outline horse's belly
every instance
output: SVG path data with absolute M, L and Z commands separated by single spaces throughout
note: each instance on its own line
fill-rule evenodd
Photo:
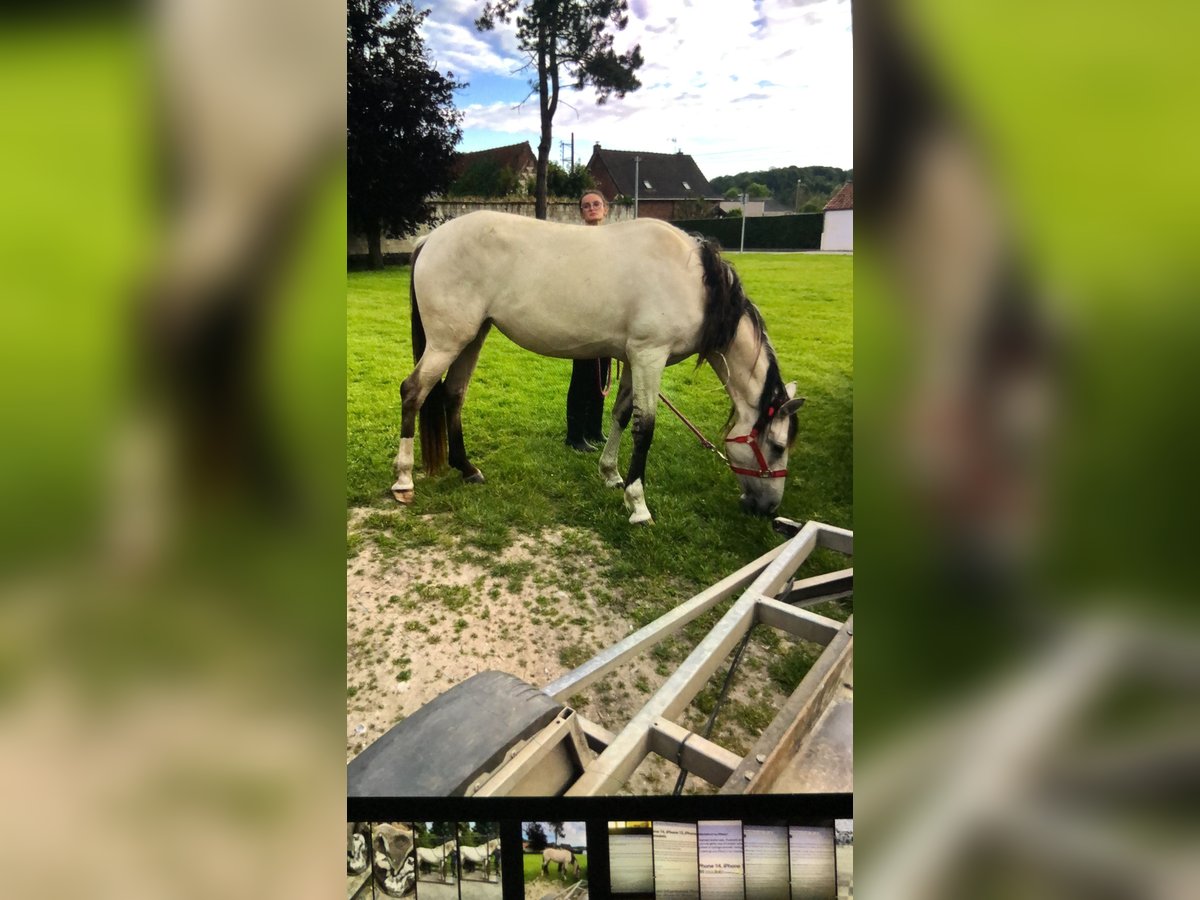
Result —
M 593 328 L 582 329 L 550 328 L 545 327 L 531 328 L 518 322 L 509 322 L 494 321 L 495 327 L 513 342 L 525 349 L 544 356 L 573 359 L 583 359 L 609 356 L 624 357 L 624 342 L 617 340 L 615 327 L 604 331 Z

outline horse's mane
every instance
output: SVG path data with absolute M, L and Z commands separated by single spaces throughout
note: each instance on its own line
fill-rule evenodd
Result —
M 695 236 L 698 244 L 705 288 L 705 305 L 701 329 L 698 366 L 711 353 L 725 350 L 733 340 L 742 317 L 752 310 L 751 316 L 760 340 L 766 338 L 761 316 L 746 296 L 737 273 L 720 255 L 719 246 L 715 241 Z
M 767 372 L 762 393 L 759 398 L 755 430 L 761 434 L 776 410 L 788 400 L 775 352 L 766 334 L 765 324 L 761 313 L 746 295 L 739 277 L 731 265 L 721 257 L 718 242 L 697 235 L 705 289 L 705 306 L 700 338 L 697 367 L 713 354 L 723 352 L 733 340 L 743 316 L 748 318 L 761 351 L 766 352 Z M 794 414 L 789 418 L 788 435 L 789 447 L 794 442 L 797 431 L 797 422 Z M 729 416 L 722 429 L 722 435 L 727 434 L 736 417 L 736 409 L 731 407 Z

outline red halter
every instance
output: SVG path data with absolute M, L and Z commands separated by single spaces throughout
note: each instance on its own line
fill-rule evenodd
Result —
M 737 474 L 760 478 L 773 478 L 786 477 L 787 469 L 770 469 L 758 443 L 758 431 L 756 427 L 747 435 L 732 437 L 726 437 L 725 442 L 748 444 L 754 452 L 759 468 L 755 470 L 742 468 L 729 463 L 731 471 Z M 774 408 L 768 410 L 768 418 L 774 415 Z

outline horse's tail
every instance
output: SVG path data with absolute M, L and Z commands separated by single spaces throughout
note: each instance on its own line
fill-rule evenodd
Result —
M 698 238 L 698 246 L 703 272 L 703 282 L 705 290 L 705 303 L 698 350 L 698 365 L 704 361 L 708 354 L 726 349 L 733 339 L 743 315 L 753 308 L 746 296 L 739 277 L 734 269 L 721 257 L 719 244 L 713 240 Z
M 419 429 L 422 457 L 426 473 L 436 475 L 445 467 L 447 456 L 446 450 L 448 432 L 445 393 L 443 382 L 440 378 L 428 394 L 419 412 Z M 411 261 L 410 292 L 411 327 L 414 363 L 418 363 L 426 350 L 426 338 L 416 294 L 415 271 L 419 256 L 424 243 L 424 238 L 415 245 Z

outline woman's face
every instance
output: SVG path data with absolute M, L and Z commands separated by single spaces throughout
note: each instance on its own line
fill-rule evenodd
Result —
M 581 215 L 585 224 L 592 225 L 597 225 L 604 221 L 606 214 L 606 207 L 603 199 L 599 194 L 588 193 L 582 199 L 580 205 Z

